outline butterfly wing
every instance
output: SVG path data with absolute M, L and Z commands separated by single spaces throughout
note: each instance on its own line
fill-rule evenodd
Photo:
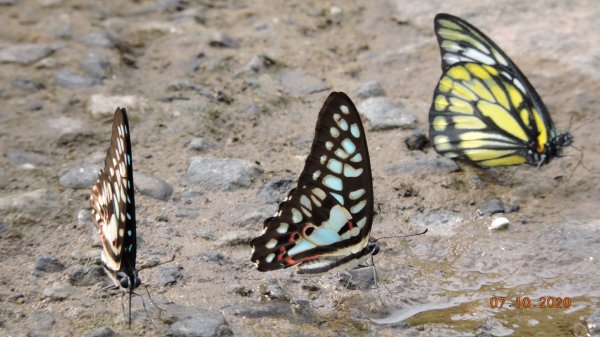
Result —
M 434 100 L 430 113 L 431 132 L 431 139 L 438 137 L 433 143 L 436 151 L 449 157 L 465 160 L 483 166 L 513 165 L 525 162 L 534 165 L 546 164 L 553 156 L 558 155 L 562 146 L 570 145 L 571 140 L 570 135 L 558 133 L 545 105 L 531 84 L 510 58 L 489 38 L 475 27 L 464 20 L 448 14 L 438 14 L 433 22 L 441 53 L 443 74 L 434 94 Z M 476 98 L 466 100 L 476 113 L 470 115 L 469 123 L 463 123 L 463 114 L 470 114 L 470 109 L 459 108 L 450 102 L 450 98 L 465 106 L 458 100 L 465 99 L 465 95 Z M 480 72 L 474 73 L 466 68 L 478 66 L 482 66 Z M 475 119 L 479 119 L 477 127 L 473 124 Z M 456 90 L 448 85 L 460 86 Z M 474 80 L 462 78 L 467 75 Z M 491 96 L 490 101 L 484 98 Z M 474 129 L 480 133 L 474 134 Z
M 130 134 L 128 121 L 125 109 L 118 108 L 115 113 L 113 121 L 111 143 L 106 155 L 104 169 L 100 172 L 98 180 L 92 191 L 91 198 L 92 212 L 94 220 L 97 224 L 103 247 L 102 259 L 106 270 L 117 285 L 133 289 L 140 283 L 135 269 L 136 249 L 136 231 L 135 208 L 133 176 Z
M 373 194 L 370 162 L 365 134 L 358 112 L 349 97 L 342 93 L 333 92 L 326 100 L 319 114 L 313 144 L 296 188 L 291 191 L 285 201 L 280 204 L 277 214 L 265 221 L 262 235 L 252 240 L 253 254 L 251 258 L 260 271 L 274 270 L 300 264 L 307 273 L 325 272 L 372 253 L 374 248 L 368 243 L 373 219 Z

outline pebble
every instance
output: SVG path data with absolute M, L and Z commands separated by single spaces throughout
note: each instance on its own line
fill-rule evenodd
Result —
M 328 85 L 320 79 L 311 75 L 306 74 L 300 70 L 285 68 L 279 72 L 279 80 L 285 91 L 292 95 L 300 96 L 301 95 L 306 95 L 321 92 L 329 89 Z
M 375 278 L 374 268 L 369 267 L 357 268 L 353 269 L 341 274 L 339 281 L 340 284 L 349 289 L 367 289 L 374 288 L 378 282 Z
M 115 44 L 114 39 L 106 32 L 91 32 L 80 37 L 80 41 L 88 46 L 92 47 L 109 48 L 114 48 Z
M 265 219 L 273 215 L 276 211 L 275 207 L 271 208 L 268 208 L 252 206 L 252 209 L 245 211 L 241 217 L 233 223 L 233 226 L 242 228 L 252 226 L 252 227 L 261 225 Z
M 21 77 L 16 77 L 10 80 L 11 84 L 24 91 L 29 92 L 34 92 L 43 89 L 45 89 L 45 85 L 43 83 L 29 79 L 28 79 Z
M 54 48 L 44 44 L 21 44 L 17 45 L 13 45 L 0 49 L 0 63 L 18 63 L 23 65 L 27 65 L 38 61 L 48 56 L 54 52 Z
M 378 81 L 369 81 L 364 83 L 363 83 L 357 92 L 357 97 L 361 99 L 366 99 L 372 97 L 377 97 L 386 96 L 386 93 Z
M 248 161 L 240 159 L 220 158 L 213 158 L 198 156 L 191 158 L 187 173 L 183 178 L 184 183 L 190 185 L 198 185 L 200 188 L 213 191 L 217 190 L 228 191 L 233 191 L 242 188 L 248 187 L 252 184 L 252 180 L 262 173 L 262 169 L 258 164 Z
M 214 96 L 213 92 L 210 88 L 201 85 L 195 84 L 187 80 L 175 80 L 170 82 L 166 90 L 175 91 L 193 91 L 199 94 L 199 95 L 207 97 L 212 99 Z
M 231 288 L 234 293 L 239 295 L 243 297 L 247 297 L 251 295 L 253 292 L 253 290 L 252 289 L 240 284 L 234 284 L 236 285 L 232 285 Z
M 141 103 L 139 98 L 135 96 L 107 96 L 100 94 L 95 94 L 90 97 L 88 105 L 88 110 L 94 117 L 109 116 L 113 116 L 115 111 L 117 107 L 125 108 L 129 111 L 132 110 L 139 111 L 140 109 Z
M 414 131 L 413 133 L 408 136 L 404 139 L 404 143 L 409 150 L 413 151 L 418 150 L 423 151 L 424 147 L 428 144 L 428 140 L 425 134 L 420 131 Z
M 413 128 L 416 124 L 416 117 L 411 113 L 406 112 L 407 109 L 404 104 L 394 102 L 386 97 L 371 97 L 360 102 L 357 108 L 359 112 L 365 116 L 369 121 L 369 130 L 381 130 L 397 128 L 401 128 L 408 129 Z
M 216 149 L 216 145 L 209 139 L 205 137 L 200 137 L 202 138 L 195 138 L 191 140 L 188 146 L 188 149 L 192 151 L 205 152 Z
M 277 279 L 270 279 L 267 283 L 262 285 L 259 287 L 261 296 L 268 298 L 272 300 L 286 301 L 286 302 L 290 300 L 290 297 L 288 293 L 284 288 L 281 282 Z
M 89 267 L 77 267 L 76 269 L 69 273 L 69 283 L 74 286 L 91 286 L 96 284 L 105 282 L 105 272 L 102 266 L 98 265 L 93 265 Z
M 230 329 L 222 314 L 205 310 L 190 308 L 189 308 L 181 313 L 185 316 L 178 320 L 169 327 L 167 334 L 170 337 L 219 337 L 234 336 Z
M 74 293 L 75 289 L 74 287 L 67 283 L 56 283 L 49 287 L 43 290 L 43 295 L 44 297 L 54 301 L 61 301 L 70 297 Z
M 46 155 L 41 153 L 33 152 L 27 152 L 19 150 L 8 150 L 6 153 L 6 158 L 8 162 L 17 165 L 30 165 L 34 166 L 47 165 L 50 161 Z
M 57 84 L 63 87 L 71 88 L 78 87 L 87 87 L 99 84 L 101 84 L 101 80 L 94 78 L 90 78 L 82 76 L 76 74 L 70 70 L 66 69 L 63 69 L 56 72 L 55 78 L 56 77 Z
M 0 197 L 0 211 L 5 212 L 23 212 L 33 214 L 50 210 L 54 210 L 57 206 L 59 197 L 56 194 L 45 189 L 38 189 L 33 191 L 23 192 Z
M 296 185 L 296 181 L 289 179 L 278 179 L 269 181 L 262 185 L 257 193 L 257 197 L 263 201 L 267 203 L 279 204 L 286 198 L 289 193 Z
M 416 174 L 420 176 L 440 175 L 445 175 L 454 172 L 460 171 L 460 168 L 456 162 L 446 157 L 423 157 L 418 159 L 395 164 L 385 169 L 386 173 L 391 175 L 398 174 Z
M 236 72 L 235 76 L 238 76 L 250 74 L 257 74 L 265 72 L 268 69 L 276 65 L 276 61 L 268 56 L 264 55 L 256 55 L 251 58 L 251 60 L 238 71 Z
M 221 236 L 220 241 L 227 245 L 231 246 L 248 245 L 254 237 L 252 233 L 244 231 L 235 231 Z
M 293 308 L 289 303 L 275 302 L 262 302 L 259 304 L 242 302 L 222 308 L 226 315 L 230 316 L 231 315 L 239 317 L 250 318 L 252 319 L 267 318 L 271 319 L 279 317 L 283 317 L 291 319 L 298 317 L 293 310 Z M 302 317 L 310 319 L 313 318 L 310 314 Z
M 160 267 L 161 280 L 160 283 L 161 285 L 166 286 L 175 284 L 178 280 L 183 278 L 183 267 L 179 266 L 169 266 L 167 267 Z
M 518 205 L 505 205 L 499 198 L 493 198 L 479 204 L 477 212 L 480 215 L 492 215 L 498 213 L 510 213 L 518 211 L 521 207 Z
M 39 256 L 34 265 L 34 271 L 39 272 L 51 273 L 56 272 L 62 271 L 65 267 L 63 263 L 61 263 L 59 259 L 52 255 Z
M 89 75 L 97 79 L 104 79 L 110 76 L 112 69 L 111 63 L 107 56 L 96 52 L 88 52 L 85 57 L 80 64 L 82 69 Z
M 258 105 L 254 104 L 250 104 L 243 110 L 245 110 L 245 114 L 249 120 L 255 120 L 260 116 L 261 112 L 261 110 Z
M 0 0 L 0 6 L 12 6 L 18 3 L 20 1 L 18 0 Z
M 86 225 L 93 224 L 93 220 L 91 210 L 89 209 L 80 209 L 77 213 L 76 217 L 79 225 Z
M 106 326 L 101 326 L 103 327 L 98 328 L 91 332 L 83 336 L 86 337 L 111 337 L 116 336 L 116 334 L 110 327 Z
M 232 38 L 227 34 L 221 31 L 217 31 L 212 34 L 209 44 L 211 47 L 224 48 L 238 48 L 239 44 Z
M 98 175 L 102 167 L 100 164 L 90 163 L 83 163 L 85 164 L 78 165 L 64 170 L 59 179 L 60 185 L 65 188 L 80 189 L 89 189 L 93 187 L 98 179 Z
M 52 328 L 56 321 L 56 319 L 52 314 L 45 312 L 35 312 L 31 313 L 27 319 L 29 327 L 38 330 L 48 330 Z
M 203 252 L 197 255 L 197 257 L 199 262 L 208 262 L 215 263 L 219 265 L 223 265 L 230 262 L 222 253 L 208 252 Z
M 503 230 L 507 229 L 510 223 L 510 221 L 505 217 L 496 217 L 491 223 L 488 227 L 488 229 L 493 230 Z
M 592 333 L 600 335 L 600 311 L 597 311 L 592 314 L 586 319 L 587 323 L 587 327 L 590 333 Z
M 62 145 L 64 145 L 77 140 L 91 135 L 91 131 L 85 122 L 68 117 L 62 116 L 57 118 L 49 119 L 41 126 L 47 131 L 51 132 L 52 137 L 57 137 L 57 142 Z
M 141 194 L 160 200 L 165 201 L 169 199 L 173 192 L 173 187 L 163 180 L 154 176 L 142 173 L 136 172 L 134 175 L 134 181 L 135 189 Z

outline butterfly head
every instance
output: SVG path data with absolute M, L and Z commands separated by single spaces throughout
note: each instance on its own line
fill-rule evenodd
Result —
M 131 291 L 141 285 L 141 281 L 136 270 L 132 270 L 134 271 L 129 276 L 127 273 L 120 271 L 116 273 L 116 279 L 119 284 L 121 288 Z

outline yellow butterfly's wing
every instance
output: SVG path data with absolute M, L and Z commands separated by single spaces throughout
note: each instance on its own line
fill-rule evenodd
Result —
M 429 118 L 430 122 L 430 136 L 434 149 L 439 153 L 448 157 L 462 160 L 481 166 L 515 165 L 525 163 L 539 166 L 547 163 L 554 157 L 560 155 L 561 148 L 570 144 L 573 140 L 569 134 L 557 132 L 547 109 L 531 84 L 509 57 L 490 39 L 475 27 L 460 18 L 447 14 L 438 14 L 435 19 L 434 26 L 441 53 L 443 74 L 435 91 Z

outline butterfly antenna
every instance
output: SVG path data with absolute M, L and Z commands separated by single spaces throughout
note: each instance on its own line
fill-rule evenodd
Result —
M 403 235 L 391 236 L 386 236 L 374 239 L 375 243 L 376 242 L 382 239 L 401 238 L 411 237 L 416 236 L 422 235 L 428 232 L 428 228 L 427 228 L 422 232 L 414 234 Z
M 571 130 L 569 125 L 569 133 L 571 133 L 576 130 L 582 127 L 586 126 L 590 123 L 596 120 L 600 119 L 600 117 L 596 117 L 586 122 L 576 126 L 572 129 Z
M 157 263 L 159 264 L 152 265 L 146 264 L 137 269 L 138 272 L 145 269 L 149 269 L 157 267 L 161 265 L 169 263 L 175 260 L 176 254 L 174 254 L 170 259 L 162 262 Z
M 129 321 L 128 328 L 131 329 L 132 317 L 131 313 L 132 299 L 132 295 L 133 291 L 134 290 L 130 289 L 129 296 Z

